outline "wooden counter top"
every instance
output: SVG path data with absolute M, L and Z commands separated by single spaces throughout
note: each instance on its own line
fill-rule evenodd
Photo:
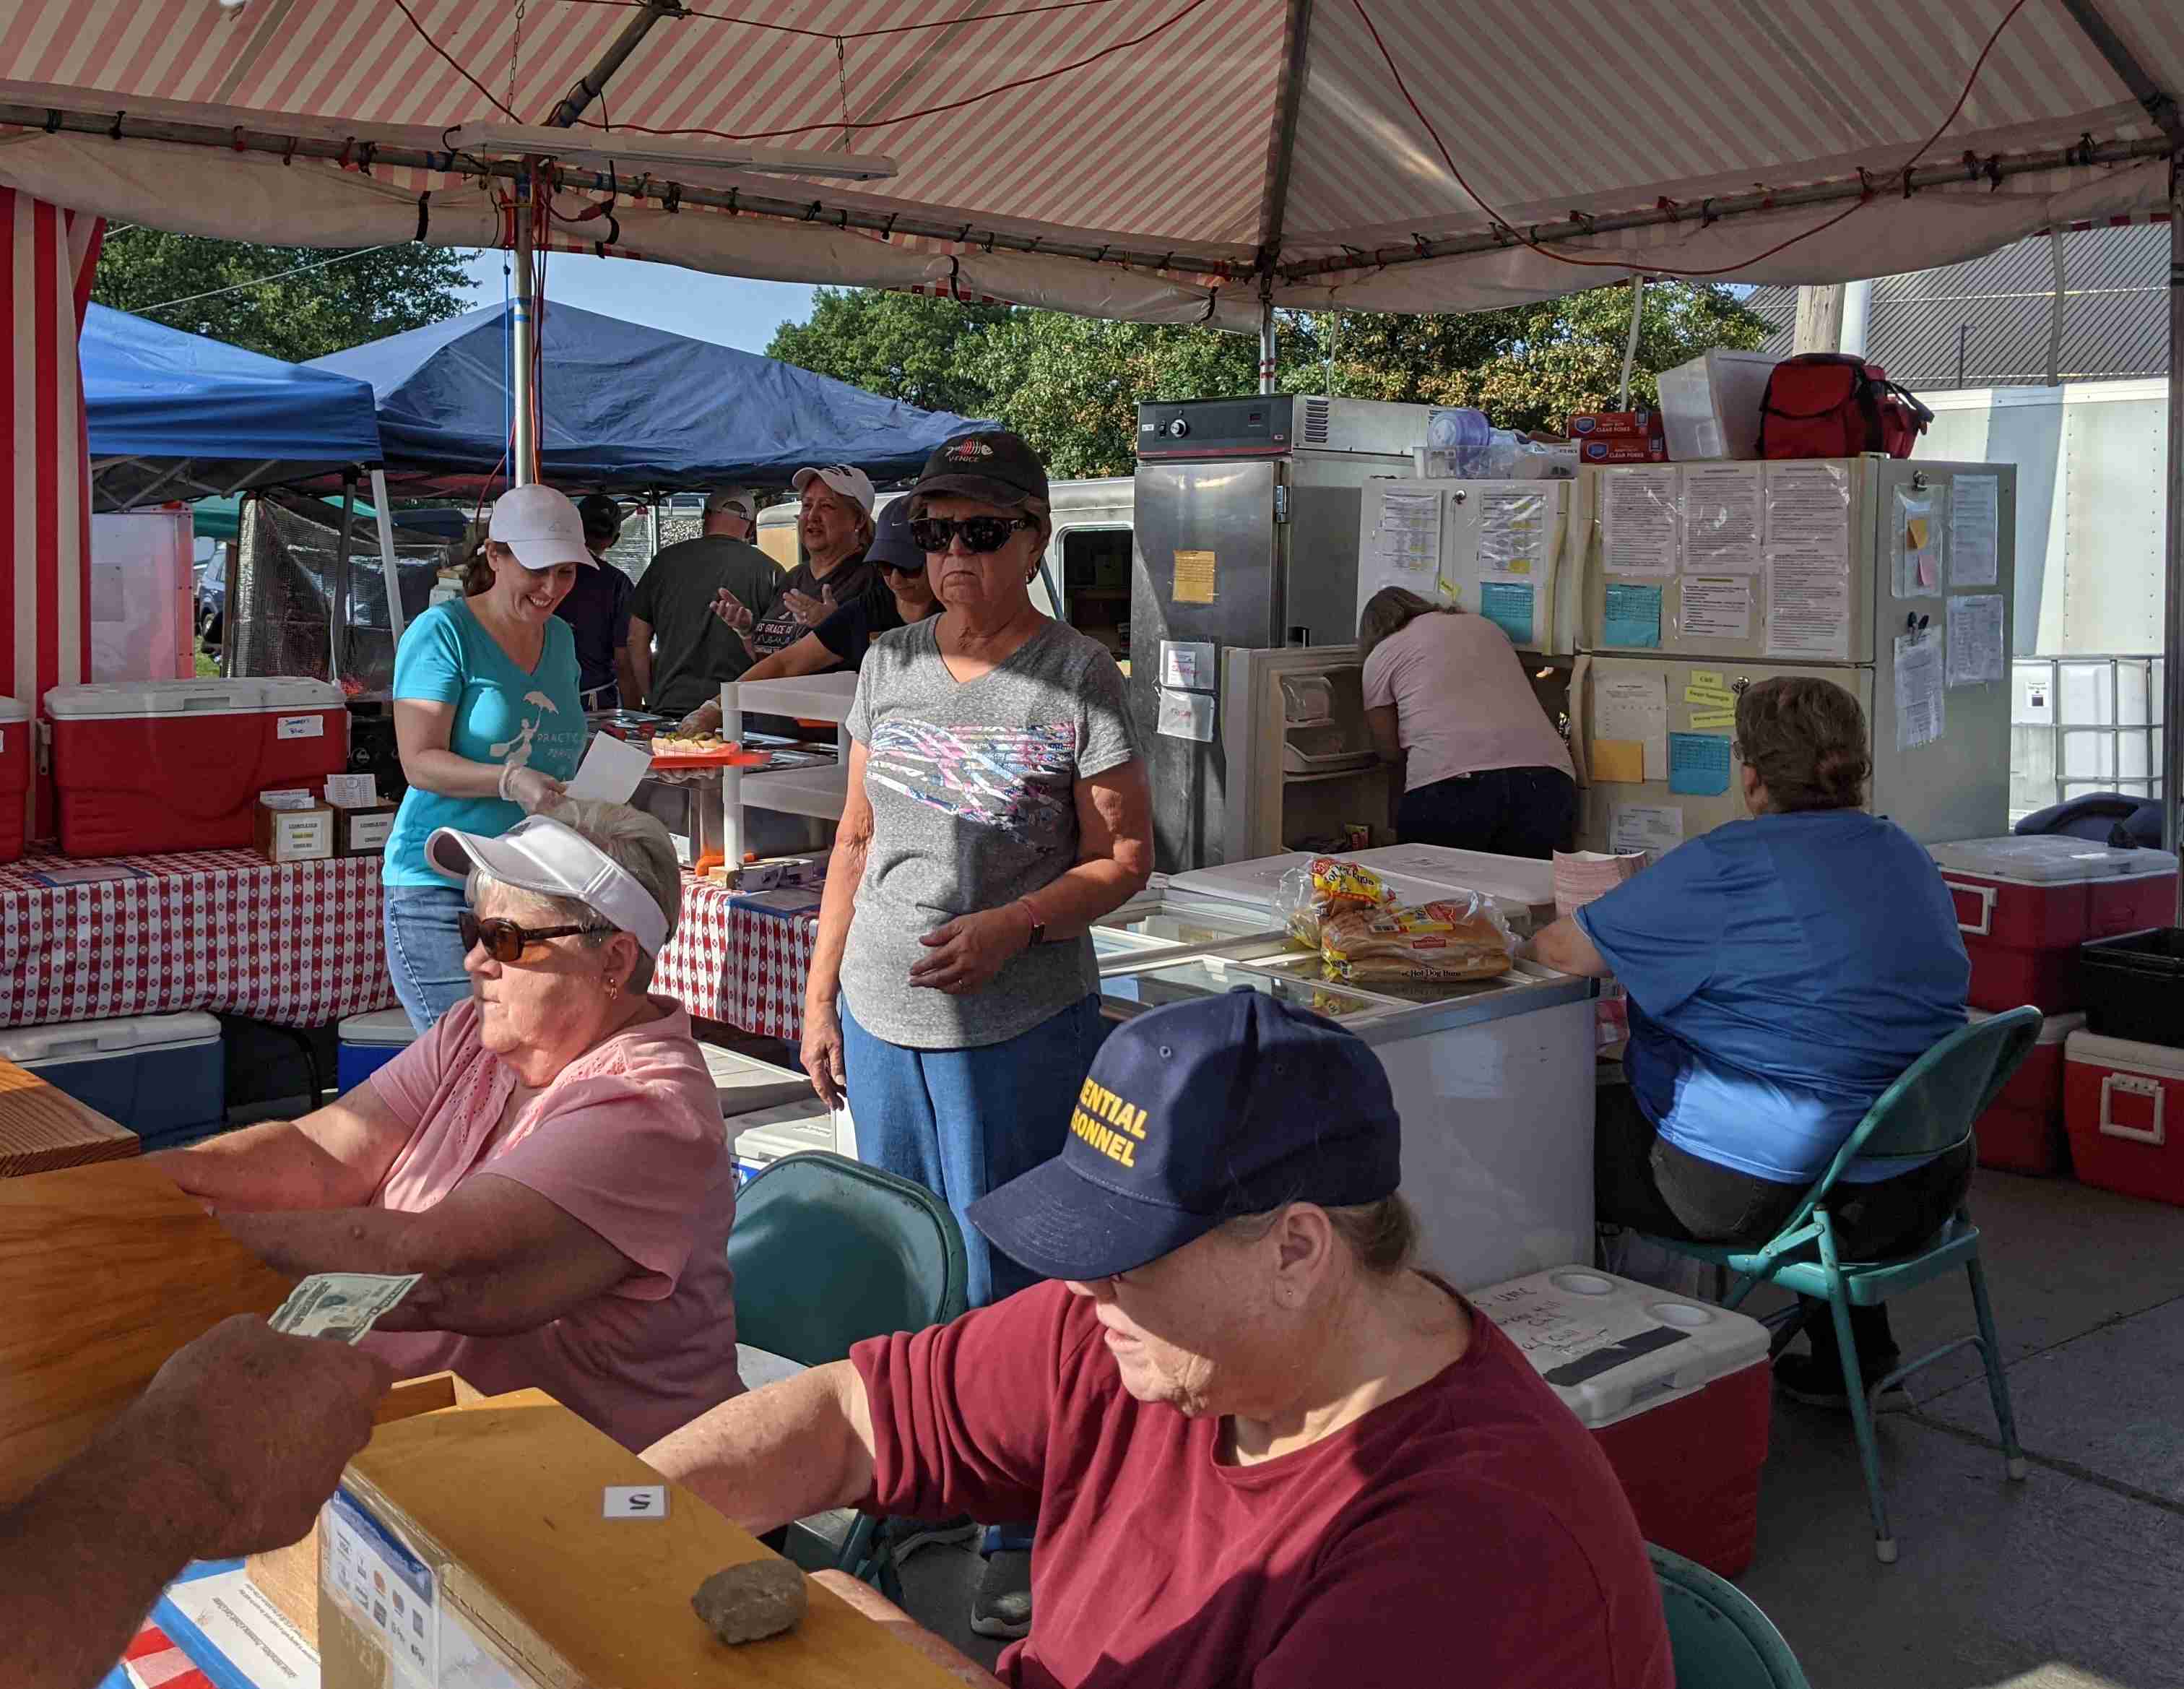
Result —
M 0 1059 L 0 1178 L 8 1178 L 132 1157 L 142 1152 L 137 1135 L 11 1062 Z

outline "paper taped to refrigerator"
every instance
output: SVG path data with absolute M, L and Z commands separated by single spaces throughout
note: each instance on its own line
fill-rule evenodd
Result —
M 1610 582 L 1604 588 L 1603 643 L 1611 647 L 1658 649 L 1660 644 L 1663 588 L 1658 586 Z
M 1930 631 L 1897 634 L 1894 642 L 1896 736 L 1898 752 L 1939 742 L 1946 731 L 1942 651 L 1940 636 Z
M 1678 805 L 1613 805 L 1610 810 L 1609 842 L 1611 850 L 1618 853 L 1643 851 L 1663 855 L 1684 841 L 1684 811 Z
M 1895 598 L 1904 599 L 1937 596 L 1942 591 L 1942 527 L 1937 499 L 1933 494 L 1898 488 L 1894 493 L 1893 573 Z
M 1681 633 L 1684 638 L 1748 641 L 1752 632 L 1752 591 L 1749 578 L 1739 576 L 1703 576 L 1686 573 L 1681 583 L 1680 607 Z
M 1850 570 L 1846 558 L 1814 552 L 1770 553 L 1766 562 L 1766 655 L 1775 658 L 1846 661 L 1850 655 L 1852 608 Z
M 1819 460 L 1778 460 L 1766 464 L 1766 548 L 1769 552 L 1789 551 L 1813 553 L 1832 557 L 1847 567 L 1849 560 L 1850 489 L 1847 469 Z
M 1159 688 L 1156 727 L 1158 735 L 1202 743 L 1209 743 L 1213 736 L 1215 700 L 1211 694 L 1183 691 L 1164 687 Z
M 1947 518 L 1951 532 L 1951 585 L 1959 587 L 1992 586 L 1997 584 L 1999 479 L 1997 476 L 1958 474 L 1952 478 Z
M 2004 600 L 2000 594 L 1955 596 L 1947 600 L 1947 685 L 1952 687 L 1991 683 L 2004 678 L 2003 623 Z
M 1439 571 L 1441 549 L 1442 495 L 1439 493 L 1390 488 L 1384 493 L 1377 546 L 1384 567 L 1409 574 L 1435 575 Z
M 1536 588 L 1529 583 L 1489 580 L 1481 582 L 1479 614 L 1502 628 L 1513 644 L 1521 649 L 1531 646 L 1535 639 Z
M 1664 781 L 1668 776 L 1669 711 L 1665 675 L 1656 672 L 1604 677 L 1596 667 L 1594 672 L 1595 711 L 1591 733 L 1598 741 L 1635 743 L 1642 749 L 1642 778 L 1647 781 Z
M 1550 520 L 1547 495 L 1545 492 L 1496 490 L 1481 494 L 1478 560 L 1482 578 L 1529 583 L 1544 574 L 1548 552 Z
M 1682 548 L 1680 471 L 1673 467 L 1618 470 L 1601 477 L 1603 569 L 1607 574 L 1669 578 L 1678 573 Z
M 1728 735 L 1712 733 L 1690 732 L 1669 734 L 1669 781 L 1671 791 L 1680 795 L 1719 796 L 1726 794 L 1730 784 L 1731 742 Z
M 1713 575 L 1758 573 L 1763 562 L 1764 465 L 1757 462 L 1690 465 L 1683 471 L 1685 527 L 1685 568 Z

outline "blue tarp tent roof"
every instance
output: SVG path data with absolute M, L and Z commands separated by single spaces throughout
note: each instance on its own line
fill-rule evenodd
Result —
M 97 508 L 108 510 L 138 502 L 191 498 L 297 482 L 348 465 L 376 464 L 381 449 L 370 388 L 354 379 L 264 356 L 92 303 L 88 308 L 79 346 Z
M 567 491 L 647 492 L 725 485 L 783 487 L 803 465 L 842 462 L 861 466 L 877 481 L 913 475 L 930 451 L 976 421 L 907 405 L 776 360 L 549 302 L 544 313 L 541 478 Z M 412 491 L 471 489 L 501 466 L 509 430 L 508 305 L 497 305 L 315 360 L 310 367 L 368 381 L 376 393 L 387 468 Z

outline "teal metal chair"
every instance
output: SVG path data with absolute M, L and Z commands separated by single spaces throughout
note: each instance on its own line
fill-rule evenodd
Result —
M 1648 1543 L 1647 1551 L 1658 1578 L 1670 1643 L 1677 1689 L 1809 1689 L 1808 1682 L 1786 1641 L 1762 1610 L 1739 1590 L 1707 1569 L 1661 1547 Z
M 967 1307 L 967 1259 L 960 1226 L 944 1202 L 922 1185 L 839 1155 L 812 1151 L 781 1158 L 760 1171 L 742 1190 L 726 1255 L 733 1270 L 738 1340 L 811 1368 L 843 1360 L 856 1343 L 874 1336 L 924 1329 L 961 1315 Z M 787 1553 L 809 1570 L 838 1567 L 869 1580 L 891 1583 L 892 1559 L 881 1551 L 878 1519 L 844 1513 L 790 1526 Z
M 1873 1409 L 1880 1395 L 1914 1374 L 1967 1346 L 1981 1352 L 2010 1480 L 2021 1480 L 2026 1474 L 1979 1253 L 1980 1234 L 1964 1207 L 1918 1253 L 1886 1261 L 1850 1263 L 1839 1258 L 1830 1202 L 1843 1170 L 1854 1160 L 1908 1168 L 1968 1142 L 1976 1121 L 2033 1047 L 2042 1022 L 2039 1010 L 2025 1006 L 1967 1027 L 1930 1049 L 1876 1101 L 1780 1234 L 1758 1249 L 1653 1238 L 1662 1248 L 1705 1262 L 1737 1275 L 1724 1305 L 1734 1308 L 1759 1284 L 1770 1283 L 1829 1304 L 1841 1355 L 1875 1531 L 1876 1557 L 1886 1564 L 1897 1558 L 1882 1495 Z M 1968 1274 L 1978 1332 L 1939 1346 L 1868 1385 L 1859 1370 L 1849 1322 L 1850 1307 L 1877 1305 L 1962 1265 Z M 1778 1352 L 1798 1329 L 1793 1309 L 1776 1326 Z

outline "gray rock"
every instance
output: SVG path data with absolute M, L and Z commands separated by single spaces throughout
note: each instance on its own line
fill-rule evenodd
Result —
M 766 1638 L 791 1630 L 804 1617 L 808 1602 L 804 1572 L 787 1561 L 771 1556 L 726 1568 L 708 1578 L 692 1597 L 692 1608 L 722 1642 L 733 1645 Z

